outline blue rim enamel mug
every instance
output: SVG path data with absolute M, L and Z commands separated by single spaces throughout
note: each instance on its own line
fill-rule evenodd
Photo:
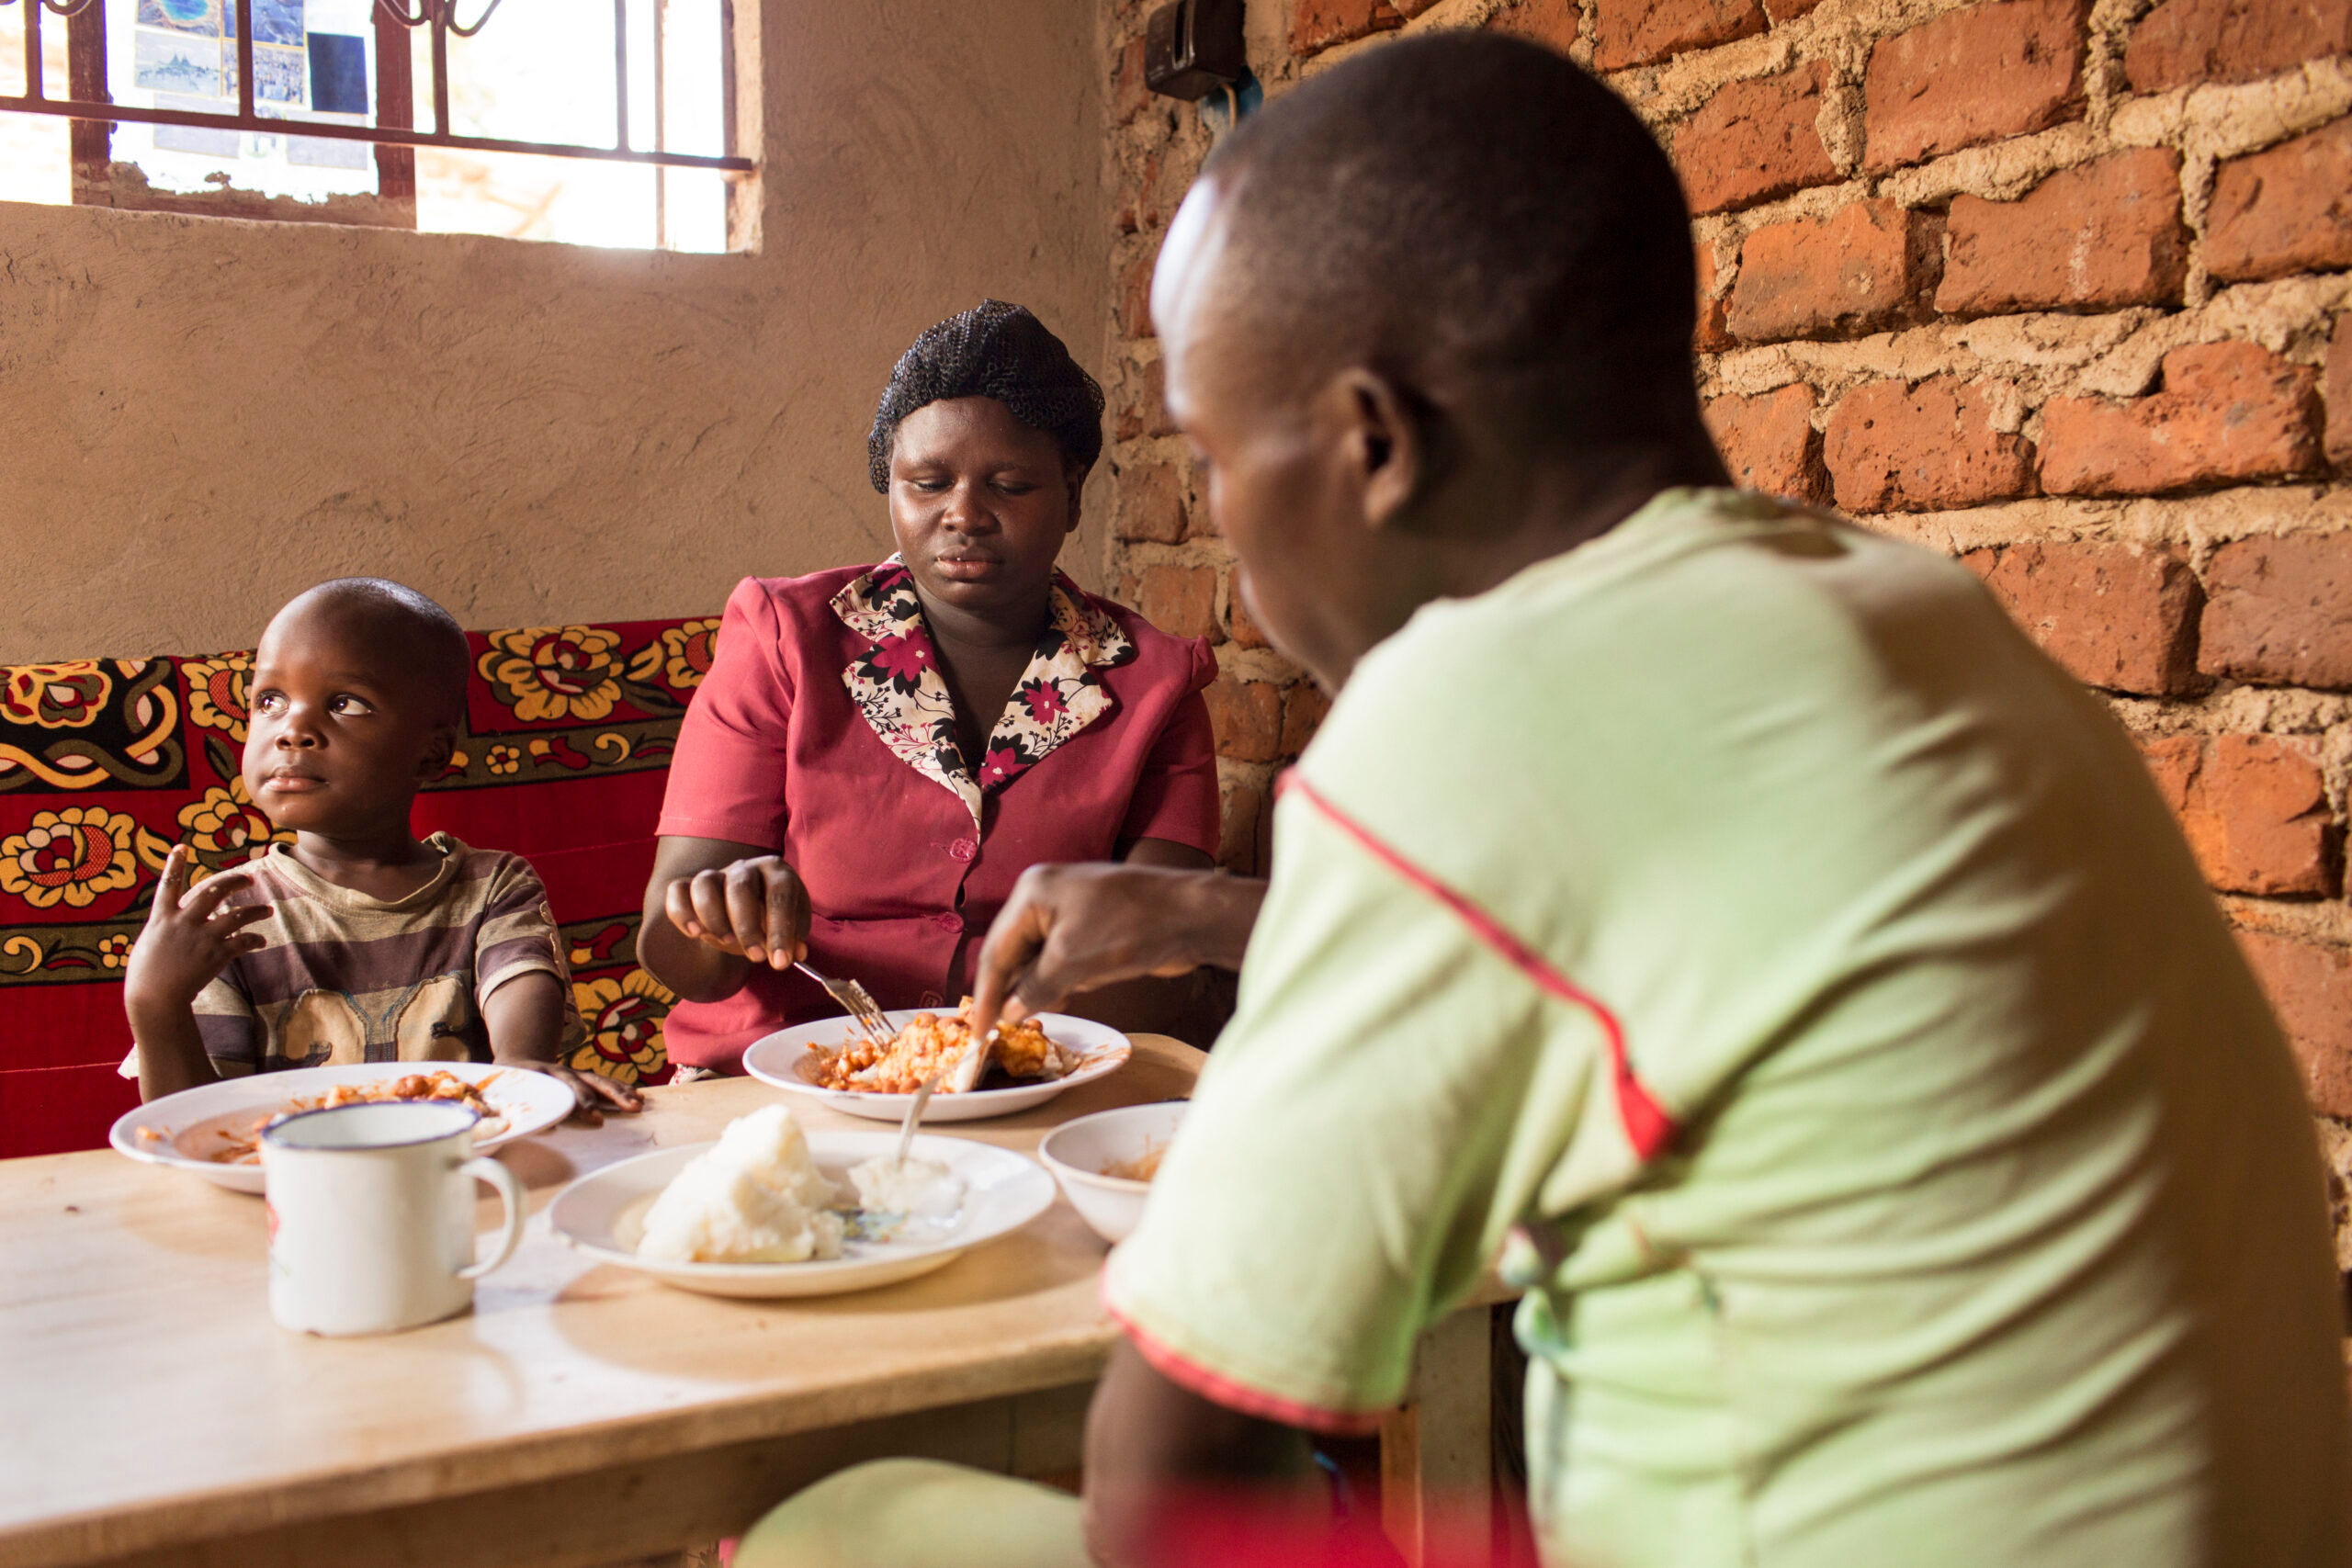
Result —
M 474 1280 L 507 1260 L 520 1239 L 528 1207 L 519 1179 L 498 1161 L 470 1151 L 477 1112 L 465 1105 L 439 1101 L 383 1101 L 340 1106 L 300 1113 L 269 1125 L 259 1140 L 269 1222 L 269 1302 L 274 1319 L 285 1328 L 328 1336 L 385 1334 L 448 1318 L 471 1305 Z M 503 1232 L 487 1259 L 476 1259 L 474 1184 L 478 1179 L 498 1189 L 503 1208 Z

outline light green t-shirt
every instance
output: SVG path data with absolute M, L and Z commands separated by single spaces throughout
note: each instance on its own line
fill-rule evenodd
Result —
M 1277 808 L 1274 879 L 1247 958 L 1239 999 L 1136 1235 L 1112 1255 L 1107 1300 L 1161 1370 L 1219 1401 L 1298 1424 L 1345 1427 L 1401 1397 L 1416 1337 L 1499 1257 L 1525 1296 L 1532 1498 L 1548 1558 L 1600 1568 L 2339 1564 L 2346 1560 L 2348 1454 L 2337 1305 L 2312 1132 L 2291 1058 L 2134 749 L 2108 714 L 2014 629 L 1970 573 L 1933 555 L 1753 494 L 1672 491 L 1590 543 L 1471 600 L 1432 604 L 1360 664 Z

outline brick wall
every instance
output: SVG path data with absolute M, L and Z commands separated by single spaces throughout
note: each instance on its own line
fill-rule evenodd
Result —
M 2139 740 L 2302 1056 L 2337 1179 L 2340 1263 L 2352 1269 L 2352 937 L 2342 846 L 2352 767 L 2352 0 L 1251 0 L 1250 58 L 1269 94 L 1405 29 L 1494 27 L 1561 48 L 1633 103 L 1673 155 L 1693 206 L 1702 295 L 1698 369 L 1711 424 L 1742 482 L 1825 503 L 1963 559 L 2062 663 L 2104 694 Z M 1211 140 L 1195 110 L 1144 93 L 1141 0 L 1105 0 L 1119 312 L 1108 356 L 1115 371 L 1114 581 L 1159 625 L 1215 639 L 1224 675 L 1211 694 L 1223 755 L 1228 863 L 1261 866 L 1270 777 L 1306 743 L 1325 705 L 1249 626 L 1164 413 L 1145 300 L 1158 241 Z

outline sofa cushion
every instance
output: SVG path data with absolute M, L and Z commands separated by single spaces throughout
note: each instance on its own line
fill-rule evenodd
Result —
M 101 1145 L 111 1120 L 136 1103 L 136 1086 L 114 1072 L 130 1044 L 119 992 L 124 959 L 146 918 L 164 859 L 175 843 L 188 843 L 206 874 L 265 852 L 274 829 L 246 798 L 239 778 L 251 653 L 232 652 L 195 658 L 104 659 L 0 668 L 0 1157 Z M 415 831 L 447 830 L 469 843 L 526 854 L 544 879 L 573 965 L 575 994 L 592 1034 L 573 1064 L 632 1082 L 667 1077 L 660 1028 L 672 998 L 635 964 L 634 937 L 668 761 L 684 708 L 708 666 L 716 617 L 512 629 L 469 634 L 475 655 L 465 730 L 447 771 L 417 798 Z

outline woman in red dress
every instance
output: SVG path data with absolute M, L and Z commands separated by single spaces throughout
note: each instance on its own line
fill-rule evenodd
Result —
M 741 582 L 727 605 L 712 666 L 684 718 L 668 782 L 638 947 L 641 964 L 681 997 L 664 1028 L 672 1062 L 734 1073 L 745 1046 L 773 1030 L 841 1010 L 792 961 L 863 982 L 885 1008 L 955 1005 L 966 987 L 980 942 L 1021 873 L 1035 863 L 1114 859 L 1187 869 L 1212 865 L 1220 827 L 1213 738 L 1202 691 L 1216 671 L 1205 643 L 1162 634 L 1133 612 L 1083 592 L 1054 563 L 1078 520 L 1080 490 L 1101 448 L 1102 391 L 1029 310 L 989 299 L 924 332 L 896 367 L 869 437 L 870 477 L 887 497 L 898 553 L 884 564 Z

